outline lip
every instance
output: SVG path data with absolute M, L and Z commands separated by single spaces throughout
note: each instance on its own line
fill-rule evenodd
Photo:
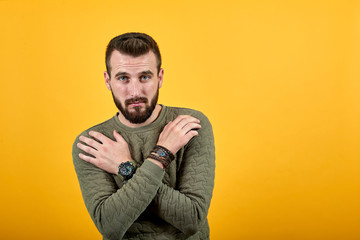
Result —
M 129 105 L 133 107 L 141 106 L 146 103 L 143 102 L 134 102 L 130 104 Z

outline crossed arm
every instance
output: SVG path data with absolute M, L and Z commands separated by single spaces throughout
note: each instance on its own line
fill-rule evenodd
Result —
M 166 221 L 186 234 L 190 235 L 196 232 L 199 225 L 206 217 L 212 193 L 212 187 L 208 190 L 204 190 L 203 186 L 209 185 L 213 186 L 213 173 L 214 165 L 213 153 L 213 143 L 211 125 L 207 122 L 204 131 L 211 131 L 209 140 L 201 139 L 197 131 L 191 130 L 201 128 L 199 119 L 188 116 L 180 116 L 173 121 L 168 123 L 160 135 L 157 144 L 165 147 L 175 153 L 187 144 L 186 159 L 181 170 L 178 187 L 174 189 L 161 182 L 164 175 L 161 163 L 154 160 L 148 159 L 138 169 L 136 174 L 122 187 L 118 189 L 110 174 L 117 174 L 117 167 L 120 163 L 131 159 L 128 145 L 121 135 L 114 131 L 115 142 L 96 131 L 88 134 L 101 142 L 82 136 L 79 140 L 84 143 L 78 143 L 74 153 L 78 154 L 78 161 L 74 161 L 76 167 L 86 168 L 78 176 L 86 205 L 95 224 L 103 235 L 110 239 L 121 239 L 129 228 L 139 216 L 149 205 L 154 200 L 157 214 Z M 193 166 L 198 165 L 197 169 L 204 169 L 203 172 L 194 172 Z M 79 149 L 93 156 L 90 156 L 80 153 Z M 194 187 L 193 182 L 195 177 L 198 184 Z M 210 152 L 208 156 L 204 156 L 205 152 Z
M 79 136 L 79 140 L 87 144 L 78 143 L 77 147 L 87 153 L 93 156 L 89 156 L 79 152 L 79 157 L 83 160 L 88 162 L 107 172 L 114 174 L 118 174 L 118 166 L 123 162 L 131 160 L 131 157 L 127 142 L 124 139 L 115 129 L 113 134 L 116 141 L 113 141 L 105 136 L 98 132 L 90 131 L 88 134 L 98 140 L 98 141 L 83 136 Z M 198 133 L 195 129 L 201 129 L 200 120 L 188 115 L 180 115 L 175 120 L 168 123 L 160 134 L 157 145 L 161 145 L 169 150 L 174 154 L 189 142 L 191 138 L 198 135 Z M 161 163 L 152 159 L 148 159 L 163 169 L 164 167 Z

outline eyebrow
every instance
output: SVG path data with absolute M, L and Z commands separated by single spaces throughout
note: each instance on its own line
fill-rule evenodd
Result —
M 127 76 L 130 74 L 126 72 L 119 72 L 117 73 L 116 73 L 114 77 L 116 78 L 120 76 Z M 146 70 L 148 71 L 144 71 L 140 72 L 140 74 L 144 74 L 153 76 L 154 75 L 152 71 L 150 70 Z
M 116 73 L 114 77 L 116 78 L 120 76 L 124 76 L 129 75 L 127 72 L 120 72 Z
M 145 71 L 141 72 L 141 74 L 144 74 L 153 76 L 154 75 L 152 71 L 150 70 Z

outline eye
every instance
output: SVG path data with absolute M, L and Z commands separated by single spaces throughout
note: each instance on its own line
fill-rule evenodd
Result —
M 128 78 L 125 76 L 121 76 L 117 78 L 119 79 L 118 80 L 122 81 L 126 81 Z
M 144 76 L 141 76 L 141 80 L 145 81 L 150 79 L 150 77 L 146 75 L 142 75 Z

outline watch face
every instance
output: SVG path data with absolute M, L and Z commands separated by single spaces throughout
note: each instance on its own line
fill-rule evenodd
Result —
M 135 167 L 134 166 L 131 162 L 127 161 L 129 162 L 124 162 L 120 164 L 118 173 L 122 176 L 126 178 L 128 178 L 132 176 L 134 172 Z

